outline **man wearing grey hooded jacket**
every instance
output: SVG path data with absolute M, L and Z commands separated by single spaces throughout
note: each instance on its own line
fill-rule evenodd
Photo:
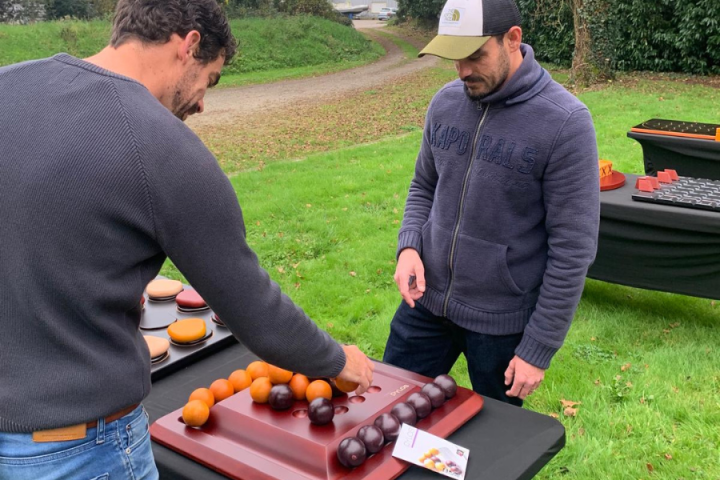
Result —
M 461 353 L 465 354 L 473 387 L 478 393 L 518 405 L 540 385 L 553 357 L 563 343 L 583 290 L 585 275 L 595 256 L 599 223 L 598 153 L 590 111 L 560 85 L 536 62 L 531 46 L 522 43 L 519 14 L 513 0 L 449 0 L 441 16 L 440 33 L 421 53 L 453 59 L 460 78 L 444 86 L 429 104 L 423 138 L 399 234 L 398 259 L 395 280 L 404 299 L 393 318 L 384 361 L 433 377 L 450 370 Z M 459 23 L 472 14 L 483 17 L 473 40 Z

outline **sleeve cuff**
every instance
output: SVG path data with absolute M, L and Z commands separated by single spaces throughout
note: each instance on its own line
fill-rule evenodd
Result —
M 335 378 L 341 373 L 345 366 L 346 362 L 346 357 L 344 351 L 340 345 L 337 343 L 339 352 L 335 356 L 332 363 L 333 367 L 330 376 L 331 378 Z
M 398 246 L 396 254 L 396 259 L 398 258 L 402 250 L 409 248 L 416 250 L 418 254 L 422 255 L 422 237 L 421 233 L 413 231 L 405 231 L 400 233 L 398 242 Z
M 537 341 L 528 335 L 525 334 L 517 348 L 515 350 L 515 354 L 522 359 L 532 365 L 542 369 L 546 369 L 549 368 L 551 360 L 558 350 L 558 348 L 550 347 Z

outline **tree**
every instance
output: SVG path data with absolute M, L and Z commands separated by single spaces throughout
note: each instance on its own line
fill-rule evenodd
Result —
M 575 46 L 573 54 L 570 80 L 577 86 L 586 87 L 597 82 L 613 78 L 613 60 L 611 39 L 609 28 L 608 15 L 609 9 L 608 0 L 571 0 L 573 16 Z
M 432 28 L 437 28 L 437 20 L 441 12 L 446 0 L 398 0 L 398 16 L 401 18 L 410 18 L 417 19 L 422 21 Z

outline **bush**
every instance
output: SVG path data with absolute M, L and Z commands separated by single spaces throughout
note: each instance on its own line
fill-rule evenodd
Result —
M 593 28 L 592 36 L 597 56 L 608 59 L 614 69 L 624 70 L 674 71 L 695 74 L 720 73 L 720 3 L 716 0 L 608 0 L 606 11 L 587 14 Z M 518 4 L 523 18 L 525 40 L 533 46 L 539 59 L 562 65 L 570 65 L 574 48 L 574 38 L 572 10 L 567 0 L 519 0 Z
M 436 20 L 441 12 L 446 0 L 399 0 L 398 5 L 398 16 L 401 18 L 431 20 Z

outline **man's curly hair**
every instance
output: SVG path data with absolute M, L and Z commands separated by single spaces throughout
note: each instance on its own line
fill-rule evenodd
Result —
M 206 64 L 213 61 L 223 54 L 226 65 L 236 53 L 236 41 L 232 34 L 226 17 L 215 0 L 119 0 L 115 12 L 111 40 L 111 46 L 116 48 L 130 40 L 136 40 L 150 44 L 166 44 L 174 33 L 184 38 L 191 30 L 197 30 L 201 36 L 199 48 L 194 57 Z

